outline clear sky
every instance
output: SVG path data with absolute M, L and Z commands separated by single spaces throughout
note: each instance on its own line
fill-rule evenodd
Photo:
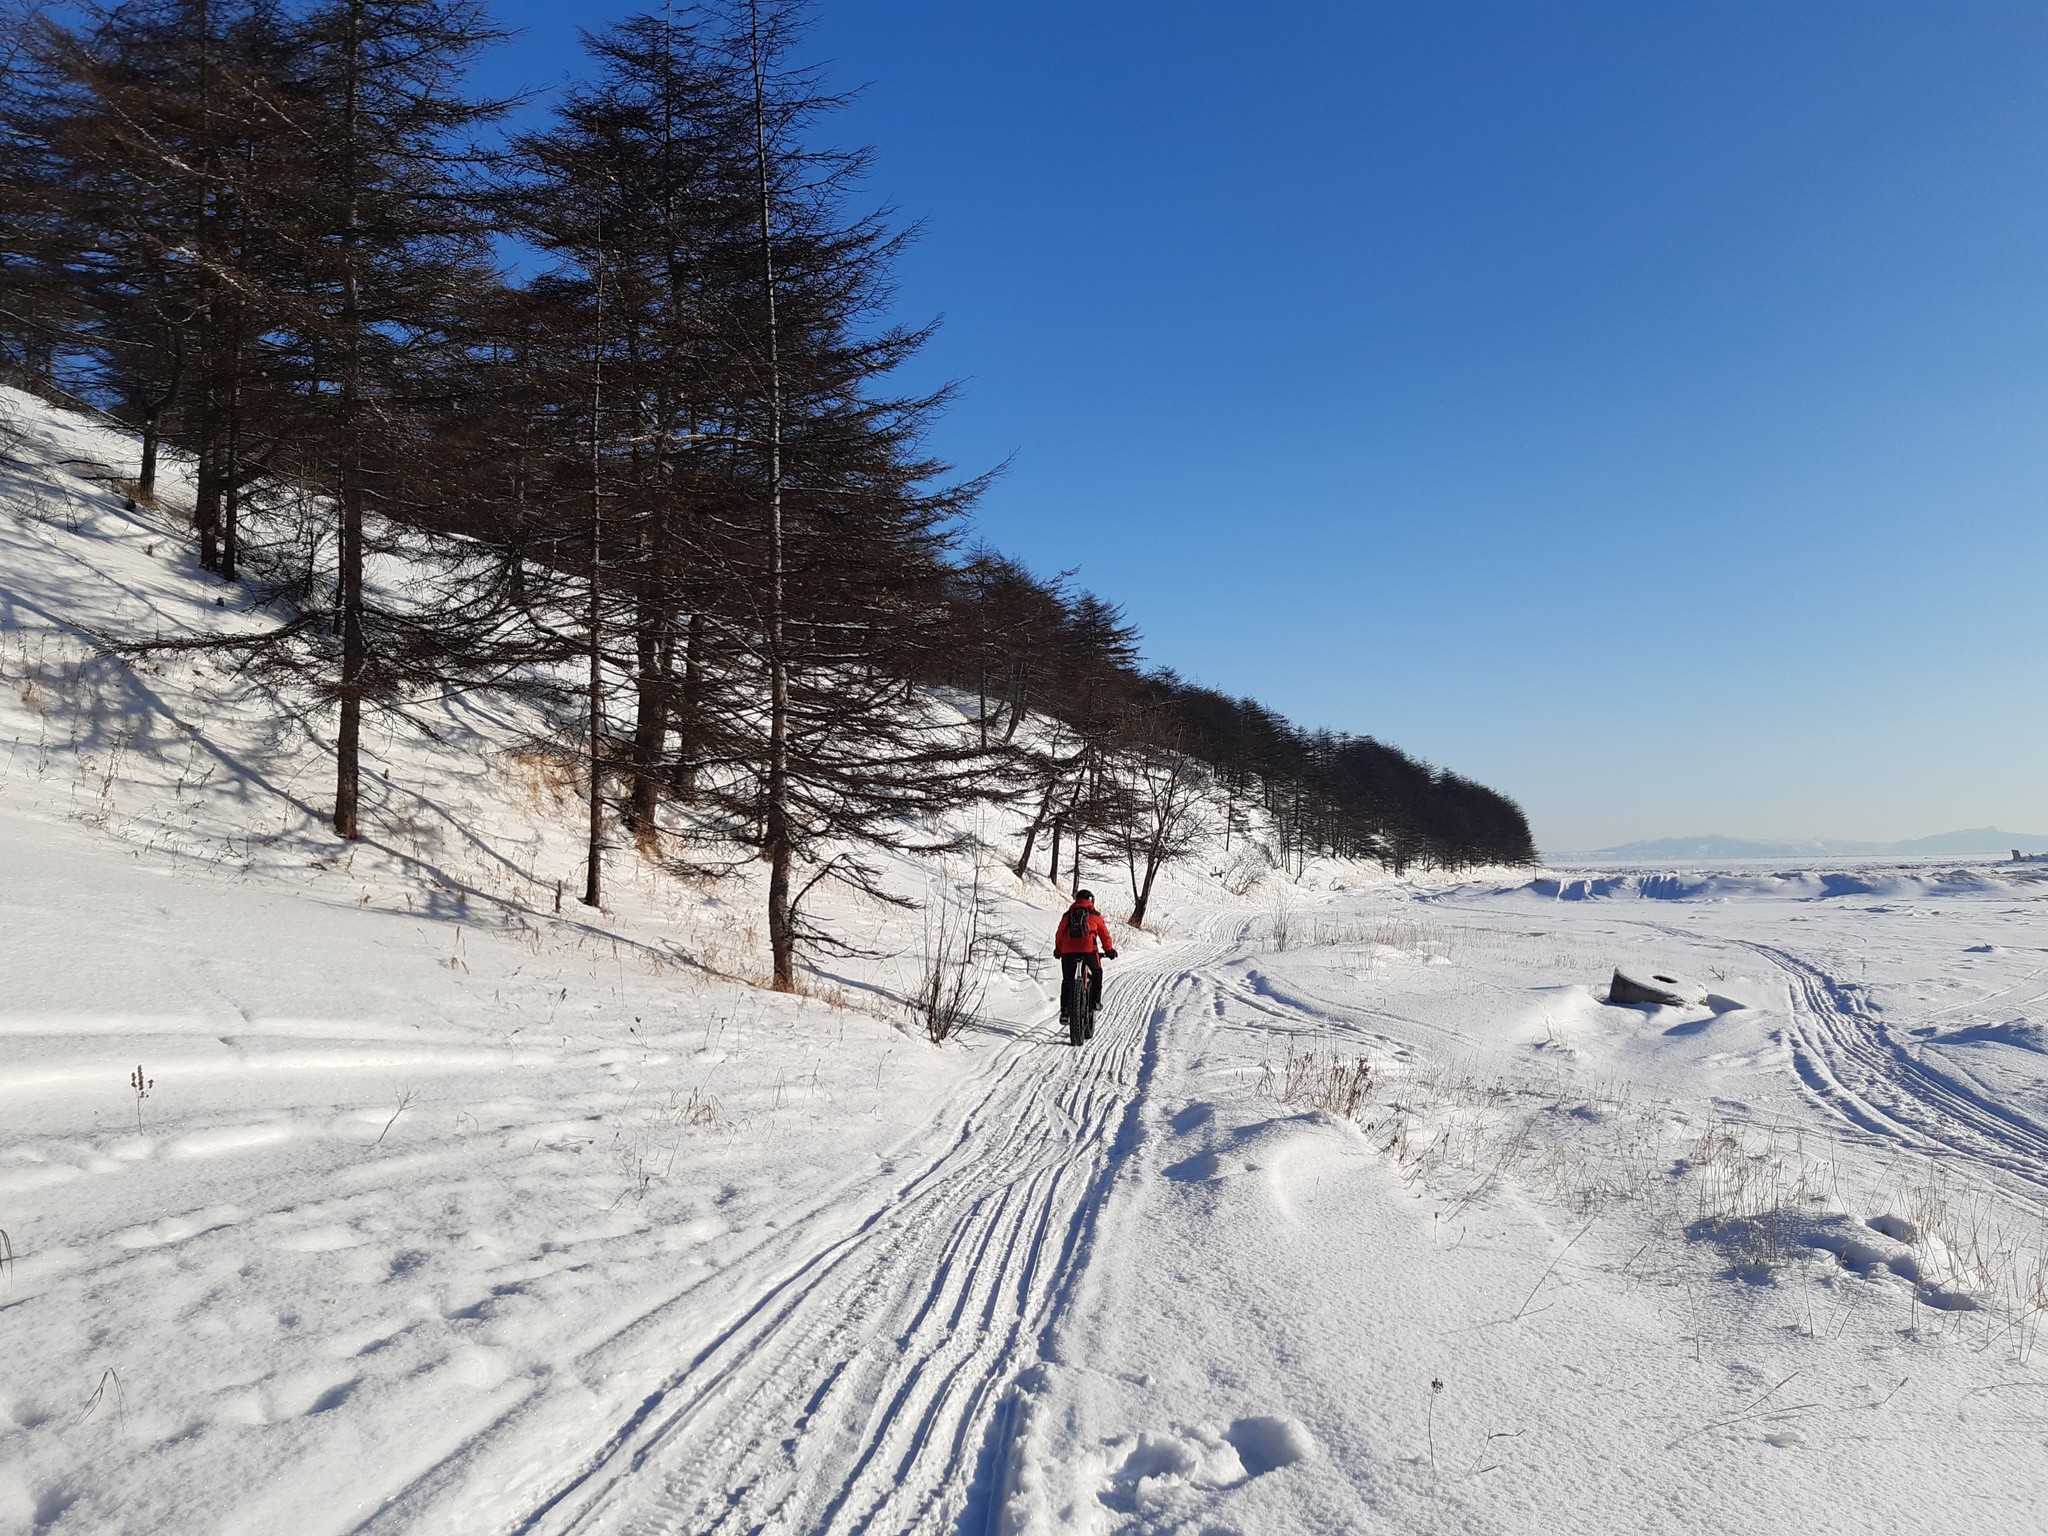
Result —
M 1891 839 L 1979 824 L 2048 832 L 2048 508 L 2048 3 L 1993 0 L 1423 0 L 1219 5 L 1192 0 L 822 0 L 809 52 L 862 94 L 836 133 L 879 150 L 871 195 L 925 228 L 900 270 L 903 317 L 945 321 L 917 376 L 967 381 L 935 446 L 969 471 L 1015 456 L 978 518 L 982 535 L 1046 572 L 1070 566 L 1140 623 L 1149 658 L 1310 723 L 1375 735 L 1517 796 L 1547 849 L 1698 832 Z M 559 82 L 577 29 L 634 9 L 498 0 L 498 15 L 527 32 L 490 64 L 489 84 Z

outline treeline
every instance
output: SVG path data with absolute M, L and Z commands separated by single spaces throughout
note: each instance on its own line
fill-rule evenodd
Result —
M 1223 845 L 1248 833 L 1253 809 L 1264 811 L 1276 853 L 1299 866 L 1314 855 L 1373 859 L 1396 871 L 1532 861 L 1536 854 L 1525 816 L 1512 801 L 1477 783 L 1426 765 L 1375 739 L 1302 729 L 1261 704 L 1191 684 L 1167 669 L 1141 670 L 1136 634 L 1116 608 L 1059 580 L 1044 581 L 998 553 L 977 550 L 951 578 L 955 639 L 943 679 L 964 692 L 983 739 L 1008 743 L 1033 709 L 1047 717 L 1051 743 L 1033 756 L 1035 800 L 1016 870 L 1028 867 L 1040 837 L 1048 840 L 1047 873 L 1057 876 L 1062 835 L 1099 828 L 1130 871 L 1139 923 L 1162 855 L 1188 841 L 1197 812 L 1170 769 L 1198 766 L 1206 800 L 1221 799 Z
M 927 334 L 886 320 L 900 231 L 850 206 L 866 157 L 819 148 L 817 123 L 837 102 L 793 57 L 801 8 L 734 1 L 627 20 L 587 39 L 588 69 L 539 128 L 505 134 L 506 106 L 470 92 L 467 69 L 499 34 L 471 0 L 141 0 L 13 29 L 0 108 L 0 363 L 15 382 L 84 399 L 135 425 L 143 442 L 132 493 L 153 500 L 162 444 L 190 456 L 198 561 L 289 617 L 260 635 L 197 637 L 315 686 L 336 707 L 335 831 L 359 835 L 362 718 L 431 689 L 574 689 L 581 733 L 560 743 L 587 763 L 589 843 L 584 899 L 596 905 L 612 828 L 677 863 L 765 862 L 775 980 L 791 986 L 799 944 L 831 941 L 804 919 L 804 896 L 823 879 L 875 890 L 874 851 L 936 845 L 941 815 L 979 798 L 1021 799 L 1030 813 L 1018 867 L 1081 845 L 1128 868 L 1140 922 L 1156 871 L 1194 845 L 1212 781 L 1230 808 L 1226 838 L 1261 804 L 1290 849 L 1448 866 L 1531 856 L 1527 827 L 1511 803 L 1371 741 L 1300 732 L 1269 711 L 1139 670 L 1134 634 L 1111 606 L 955 541 L 983 482 L 955 478 L 922 444 L 946 397 L 891 385 Z M 930 701 L 933 686 L 954 689 L 977 722 L 965 733 Z

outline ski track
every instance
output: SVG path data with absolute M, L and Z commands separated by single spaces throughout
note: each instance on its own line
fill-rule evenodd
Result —
M 1098 1214 L 1132 1141 L 1136 1110 L 1151 1076 L 1166 994 L 1225 947 L 1198 940 L 1125 968 L 1106 989 L 1094 1041 L 1080 1050 L 1053 1041 L 1051 1025 L 1005 1045 L 989 1086 L 950 1145 L 849 1232 L 805 1255 L 742 1309 L 738 1317 L 638 1404 L 587 1462 L 510 1529 L 525 1533 L 894 1532 L 982 1529 L 1004 1483 L 1007 1452 L 999 1410 L 1087 1261 Z

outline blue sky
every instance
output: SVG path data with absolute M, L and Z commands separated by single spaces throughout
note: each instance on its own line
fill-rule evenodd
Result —
M 2048 550 L 2048 5 L 1967 0 L 1561 3 L 1214 4 L 824 0 L 808 51 L 862 94 L 835 135 L 879 150 L 871 196 L 925 229 L 900 269 L 903 316 L 946 321 L 917 376 L 967 381 L 935 445 L 969 471 L 1015 457 L 978 519 L 984 537 L 1047 571 L 1068 566 L 1131 612 L 1154 660 L 1312 723 L 1375 735 L 1516 795 L 1552 849 L 1694 832 L 1892 839 L 1983 823 L 2048 832 L 2048 656 L 2039 639 Z M 491 61 L 488 84 L 559 82 L 578 27 L 628 12 L 501 0 L 497 14 L 526 33 Z

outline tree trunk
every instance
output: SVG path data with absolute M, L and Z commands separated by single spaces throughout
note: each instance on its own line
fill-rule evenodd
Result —
M 1018 667 L 1013 674 L 1013 688 L 1009 703 L 1010 709 L 1003 736 L 1005 746 L 1011 742 L 1024 718 L 1026 711 L 1027 686 L 1022 669 Z
M 159 446 L 159 418 L 163 402 L 159 400 L 147 408 L 142 422 L 140 463 L 138 472 L 136 500 L 145 505 L 153 505 Z
M 1014 870 L 1015 875 L 1021 879 L 1027 874 L 1037 838 L 1040 832 L 1044 828 L 1054 789 L 1048 787 L 1039 808 L 1026 830 L 1022 852 Z
M 1135 928 L 1143 928 L 1156 876 L 1164 861 L 1164 835 L 1156 835 L 1147 843 L 1142 880 L 1138 882 L 1134 891 L 1134 905 L 1130 923 Z
M 351 465 L 342 483 L 341 592 L 343 654 L 341 668 L 337 749 L 337 782 L 333 824 L 337 834 L 347 841 L 359 837 L 360 745 L 362 686 L 367 651 L 363 626 L 362 581 L 363 501 L 359 475 Z
M 699 755 L 701 751 L 701 710 L 705 667 L 704 648 L 706 644 L 704 614 L 700 611 L 692 613 L 685 632 L 681 697 L 676 725 L 677 742 L 672 784 L 677 794 L 686 799 L 695 797 Z
M 184 373 L 184 327 L 170 327 L 170 343 L 172 362 L 170 377 L 162 394 L 147 403 L 143 414 L 140 462 L 137 481 L 137 500 L 146 505 L 154 504 L 163 414 L 173 405 Z
M 221 534 L 221 555 L 220 574 L 225 581 L 233 582 L 238 579 L 239 530 L 239 515 L 241 482 L 231 477 L 223 487 Z
M 676 615 L 668 603 L 643 602 L 638 640 L 639 686 L 635 741 L 635 776 L 632 799 L 632 814 L 636 831 L 644 840 L 653 837 L 657 824 L 659 794 L 664 781 L 663 762 L 672 712 L 671 697 L 674 690 Z M 666 587 L 665 577 L 658 571 L 653 579 Z
M 199 425 L 195 447 L 196 468 L 193 518 L 199 544 L 201 569 L 212 571 L 218 569 L 221 496 L 220 412 L 216 400 L 216 379 L 209 378 L 203 391 Z
M 199 135 L 201 148 L 194 222 L 207 301 L 198 310 L 204 316 L 200 332 L 200 364 L 203 374 L 196 448 L 196 476 L 194 513 L 202 570 L 217 569 L 220 508 L 220 395 L 220 289 L 213 235 L 215 216 L 209 193 L 213 75 L 211 16 L 209 0 L 200 0 L 194 11 L 200 48 L 198 90 Z
M 644 839 L 652 836 L 657 820 L 660 764 L 667 730 L 668 658 L 672 649 L 667 639 L 671 619 L 664 608 L 642 596 L 636 629 L 637 691 L 630 816 L 634 832 Z
M 602 887 L 603 786 L 602 607 L 603 533 L 601 433 L 604 293 L 601 229 L 597 267 L 590 412 L 590 537 L 587 622 L 588 640 L 588 779 L 586 879 L 582 902 L 594 908 L 601 907 Z
M 339 486 L 341 507 L 340 591 L 343 649 L 339 694 L 335 831 L 346 841 L 359 837 L 360 726 L 367 647 L 363 623 L 363 528 L 365 494 L 360 436 L 362 323 L 357 265 L 360 236 L 357 148 L 361 55 L 361 0 L 350 8 L 346 48 L 348 73 L 343 124 L 346 196 L 342 240 L 343 301 L 341 314 L 343 463 Z
M 789 817 L 789 683 L 785 639 L 786 578 L 783 518 L 782 391 L 776 280 L 771 218 L 771 193 L 765 129 L 765 84 L 758 0 L 750 0 L 750 33 L 761 270 L 765 309 L 769 396 L 768 487 L 769 583 L 766 645 L 770 678 L 770 724 L 763 849 L 771 866 L 768 921 L 775 989 L 793 991 L 795 926 L 790 894 L 790 879 L 794 853 Z
M 232 582 L 237 579 L 239 551 L 239 514 L 241 495 L 245 480 L 240 464 L 241 388 L 239 360 L 240 349 L 238 333 L 233 344 L 234 374 L 230 388 L 224 439 L 225 470 L 222 479 L 222 499 L 220 572 L 224 580 Z

